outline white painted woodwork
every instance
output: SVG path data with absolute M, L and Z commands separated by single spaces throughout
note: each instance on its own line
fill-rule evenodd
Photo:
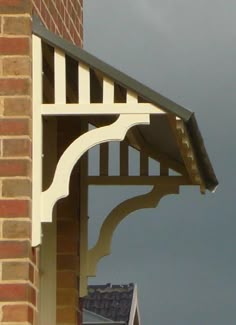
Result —
M 127 90 L 127 94 L 126 101 L 128 103 L 137 103 L 138 101 L 137 94 L 130 90 Z
M 160 175 L 163 176 L 168 176 L 169 172 L 169 170 L 168 165 L 162 162 L 161 164 L 160 162 Z
M 111 246 L 113 234 L 115 230 L 121 221 L 131 213 L 139 209 L 150 208 L 155 208 L 163 197 L 170 194 L 178 194 L 179 190 L 179 185 L 155 185 L 151 191 L 147 193 L 128 199 L 121 203 L 112 210 L 106 218 L 101 227 L 99 237 L 95 246 L 88 251 L 87 260 L 87 276 L 96 276 L 96 270 L 97 264 L 101 258 L 110 254 L 111 250 Z
M 80 103 L 78 104 L 45 104 L 41 105 L 41 112 L 43 116 L 50 115 L 57 115 L 55 116 L 64 115 L 106 115 L 129 114 L 165 114 L 164 111 L 149 103 L 89 103 Z
M 40 325 L 56 325 L 56 271 L 54 272 L 56 265 L 56 222 L 55 217 L 52 223 L 44 223 L 42 227 L 43 231 L 43 236 L 41 248 L 40 253 L 40 263 L 41 265 L 40 270 L 40 308 Z M 54 252 L 54 254 L 51 253 Z
M 32 69 L 33 87 L 33 103 L 32 101 L 33 109 L 33 133 L 32 138 L 33 142 L 32 157 L 32 181 L 33 185 L 32 194 L 32 246 L 37 246 L 41 241 L 41 207 L 40 200 L 42 189 L 42 140 L 43 136 L 42 123 L 42 118 L 40 108 L 42 101 L 43 92 L 42 89 L 42 46 L 41 39 L 33 34 L 32 39 L 32 55 L 33 65 Z
M 141 325 L 140 312 L 139 313 L 138 297 L 137 288 L 137 284 L 135 284 L 134 287 L 132 300 L 130 314 L 129 321 L 128 325 Z M 137 317 L 137 323 L 135 323 L 135 317 Z
M 40 251 L 40 321 L 40 325 L 56 325 L 56 209 L 54 209 L 54 214 L 52 223 L 42 223 L 42 241 Z M 47 188 L 50 184 L 52 180 L 57 160 L 57 123 L 56 118 L 45 121 L 44 126 L 44 149 L 43 170 L 44 168 L 43 188 Z
M 88 153 L 81 158 L 80 165 L 80 171 L 84 171 L 79 173 L 79 203 L 80 201 L 79 207 L 80 229 L 80 244 L 79 249 L 80 251 L 79 256 L 79 260 L 80 260 L 78 269 L 79 281 L 79 297 L 84 297 L 87 293 L 87 262 L 88 240 L 88 178 L 87 180 L 88 174 Z M 81 133 L 83 134 L 88 131 L 88 123 L 85 121 L 81 121 Z
M 143 176 L 148 176 L 149 174 L 149 158 L 146 152 L 141 151 L 140 154 L 140 175 Z
M 79 62 L 79 69 L 78 73 L 79 79 L 79 103 L 82 104 L 86 104 L 90 103 L 90 71 L 89 67 L 81 62 Z
M 100 145 L 100 175 L 104 176 L 108 176 L 109 162 L 109 145 L 108 143 L 104 143 Z
M 128 176 L 129 166 L 129 147 L 126 141 L 122 141 L 121 143 L 120 141 L 120 176 Z
M 68 147 L 62 155 L 57 165 L 53 181 L 49 189 L 41 194 L 41 204 L 43 213 L 42 217 L 44 222 L 51 222 L 52 218 L 52 212 L 54 204 L 60 199 L 67 196 L 69 193 L 69 185 L 70 177 L 73 167 L 83 154 L 96 145 L 110 141 L 122 141 L 124 138 L 127 132 L 132 126 L 142 124 L 150 124 L 150 119 L 149 114 L 136 114 L 130 115 L 122 114 L 117 121 L 110 125 L 91 130 L 78 138 Z

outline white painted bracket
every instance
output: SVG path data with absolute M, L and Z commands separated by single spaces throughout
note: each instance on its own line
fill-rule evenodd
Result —
M 80 273 L 80 292 L 79 290 L 80 297 L 87 296 L 87 278 L 96 276 L 96 269 L 99 261 L 105 256 L 109 255 L 111 252 L 112 237 L 116 229 L 122 220 L 128 216 L 128 215 L 137 210 L 151 208 L 155 208 L 159 203 L 161 199 L 167 195 L 174 194 L 179 194 L 179 185 L 174 185 L 169 184 L 165 185 L 155 185 L 150 192 L 134 197 L 124 201 L 114 208 L 109 214 L 104 221 L 101 227 L 98 240 L 94 247 L 87 251 L 82 254 L 83 257 L 80 263 L 82 267 Z M 84 248 L 85 250 L 87 246 L 85 242 Z
M 140 124 L 150 124 L 149 114 L 132 114 L 134 115 L 121 114 L 117 121 L 110 125 L 89 131 L 78 138 L 65 150 L 57 165 L 53 181 L 49 189 L 42 193 L 41 196 L 42 222 L 52 222 L 52 213 L 53 207 L 58 200 L 69 195 L 69 186 L 70 176 L 73 168 L 82 155 L 91 148 L 101 143 L 113 141 L 122 141 L 124 138 L 127 132 L 132 126 Z

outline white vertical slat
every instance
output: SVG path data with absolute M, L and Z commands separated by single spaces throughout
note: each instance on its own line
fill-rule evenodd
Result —
M 128 176 L 129 166 L 129 150 L 128 143 L 126 141 L 122 141 L 121 143 L 120 141 L 120 176 Z
M 90 72 L 89 67 L 84 64 L 80 62 L 79 65 L 79 103 L 84 104 L 90 103 Z
M 100 145 L 100 176 L 108 176 L 109 162 L 109 144 L 107 143 L 105 143 Z
M 127 144 L 123 143 L 121 143 L 120 146 L 120 155 L 121 153 L 120 162 L 120 171 L 121 175 L 128 175 L 129 173 L 129 148 Z M 137 103 L 138 99 L 136 94 L 132 91 L 131 90 L 127 90 L 126 98 L 126 102 L 129 103 Z
M 103 79 L 103 103 L 114 103 L 114 83 L 109 79 L 105 77 Z
M 160 176 L 168 176 L 169 174 L 169 170 L 168 165 L 163 162 L 161 162 L 160 165 Z
M 79 184 L 78 183 L 80 195 L 79 196 L 79 205 L 80 227 L 80 234 L 79 257 L 79 263 L 78 267 L 80 280 L 79 283 L 79 297 L 83 297 L 87 295 L 87 287 L 88 283 L 87 278 L 88 271 L 87 270 L 87 263 L 88 241 L 88 181 L 87 177 L 88 173 L 88 154 L 84 154 L 80 159 L 80 163 Z M 85 121 L 81 121 L 81 133 L 83 134 L 88 131 L 88 123 Z
M 109 165 L 109 143 L 105 143 L 100 145 L 100 175 L 102 176 L 106 176 L 108 175 Z M 114 103 L 114 82 L 109 79 L 105 77 L 103 79 L 103 103 L 107 103 L 112 104 Z
M 40 325 L 51 324 L 56 324 L 56 255 L 56 246 L 57 238 L 56 223 L 57 209 L 55 207 L 53 212 L 52 223 L 42 223 L 43 237 L 41 246 L 40 267 L 41 271 L 40 282 Z M 57 123 L 56 119 L 49 119 L 45 124 L 43 129 L 44 141 L 44 158 L 43 165 L 44 169 L 43 176 L 43 188 L 47 188 L 51 183 L 57 161 Z
M 32 246 L 38 246 L 41 242 L 41 226 L 40 213 L 42 185 L 42 123 L 41 108 L 43 92 L 42 85 L 42 48 L 41 39 L 33 34 L 32 41 L 33 79 L 33 134 L 32 167 L 32 181 L 33 185 L 32 194 Z
M 62 104 L 66 102 L 66 70 L 65 55 L 61 50 L 57 49 L 55 49 L 54 58 L 55 82 L 55 103 L 57 104 L 61 103 Z
M 140 151 L 140 175 L 143 176 L 148 176 L 149 174 L 149 165 L 148 154 L 147 156 L 146 152 Z
M 126 101 L 128 103 L 137 103 L 138 101 L 137 94 L 130 90 L 127 90 L 127 94 Z

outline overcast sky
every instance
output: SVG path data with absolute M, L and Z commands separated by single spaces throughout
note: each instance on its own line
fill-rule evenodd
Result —
M 182 187 L 180 195 L 166 197 L 156 210 L 142 210 L 131 215 L 119 226 L 113 241 L 113 253 L 99 264 L 96 283 L 123 283 L 136 282 L 138 286 L 142 325 L 236 325 L 236 236 L 235 199 L 236 133 L 235 129 L 236 119 L 236 1 L 226 0 L 84 0 L 85 49 L 180 104 L 195 112 L 210 157 L 220 183 L 216 193 L 202 196 L 196 188 Z M 91 201 L 96 202 L 89 210 L 91 236 L 94 242 L 96 230 L 103 216 L 128 196 L 141 192 L 138 188 L 126 189 L 102 189 L 102 197 L 91 189 Z

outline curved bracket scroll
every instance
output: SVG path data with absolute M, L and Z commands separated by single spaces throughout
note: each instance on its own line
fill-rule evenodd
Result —
M 65 151 L 58 162 L 52 184 L 47 190 L 42 193 L 41 198 L 41 205 L 42 209 L 41 214 L 42 216 L 41 221 L 46 222 L 52 222 L 52 212 L 54 204 L 61 198 L 68 196 L 69 192 L 69 186 L 70 176 L 74 166 L 81 156 L 91 148 L 102 143 L 112 141 L 122 141 L 124 138 L 127 132 L 132 126 L 140 124 L 150 124 L 150 118 L 149 114 L 121 114 L 119 118 L 113 124 L 89 131 L 73 141 L 69 147 Z
M 126 216 L 135 211 L 139 209 L 150 208 L 155 208 L 163 197 L 169 194 L 179 194 L 179 186 L 175 185 L 167 185 L 161 186 L 155 185 L 151 191 L 145 194 L 137 196 L 133 198 L 127 200 L 121 203 L 116 207 L 112 210 L 103 223 L 100 232 L 98 240 L 96 244 L 93 248 L 88 251 L 87 258 L 87 276 L 96 276 L 96 268 L 97 264 L 101 258 L 105 256 L 110 254 L 111 250 L 111 246 L 113 234 L 118 225 Z

